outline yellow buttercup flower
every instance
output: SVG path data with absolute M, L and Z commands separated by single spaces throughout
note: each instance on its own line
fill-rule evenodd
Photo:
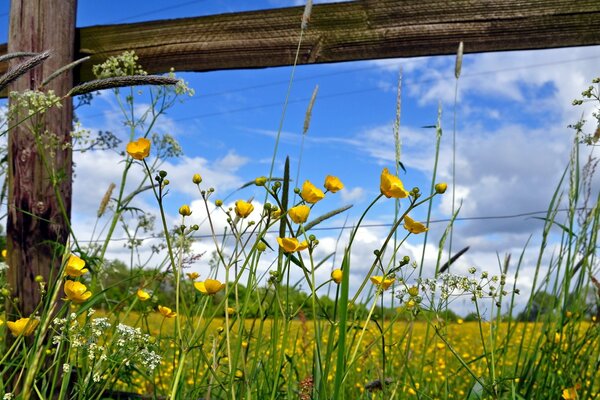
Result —
M 286 253 L 290 253 L 305 250 L 308 246 L 308 241 L 299 242 L 297 238 L 283 238 L 277 237 L 277 241 L 280 246 Z
M 306 222 L 310 212 L 310 207 L 309 207 L 305 205 L 301 205 L 290 208 L 288 211 L 288 214 L 294 223 L 300 224 Z
M 197 185 L 201 183 L 202 182 L 202 178 L 200 174 L 197 173 L 193 175 L 192 179 L 193 183 Z
M 185 217 L 186 216 L 190 216 L 192 212 L 189 206 L 190 205 L 182 205 L 179 209 L 179 214 Z
M 213 295 L 225 288 L 225 284 L 220 282 L 219 280 L 211 279 L 207 279 L 202 282 L 195 282 L 194 287 L 199 291 L 204 294 Z
M 385 278 L 385 280 L 383 276 L 371 276 L 370 278 L 371 282 L 377 286 L 380 286 L 383 290 L 387 290 L 392 284 L 395 280 L 395 278 Z
M 424 224 L 415 221 L 407 215 L 405 216 L 404 217 L 404 228 L 411 233 L 416 234 L 422 233 L 428 230 L 428 229 Z
M 252 212 L 254 210 L 254 206 L 249 202 L 242 200 L 238 200 L 235 204 L 235 211 L 236 215 L 240 218 L 245 218 L 249 216 Z
M 325 179 L 324 186 L 329 192 L 334 193 L 344 188 L 343 184 L 339 178 L 335 176 L 328 175 Z
M 159 313 L 163 315 L 166 318 L 173 318 L 177 316 L 177 313 L 173 311 L 168 307 L 159 305 L 158 308 Z
M 199 276 L 200 275 L 196 272 L 190 272 L 186 274 L 190 280 L 194 280 L 198 278 Z
M 70 280 L 66 280 L 64 284 L 64 292 L 66 296 L 65 300 L 69 300 L 77 304 L 81 303 L 89 299 L 93 294 L 89 291 L 88 291 L 86 286 L 80 282 Z
M 2 257 L 2 258 L 6 259 L 7 255 L 7 250 L 5 249 L 3 249 L 1 253 Z
M 380 185 L 380 190 L 382 194 L 388 198 L 406 198 L 410 193 L 404 189 L 402 181 L 396 176 L 389 173 L 388 169 L 384 168 L 381 174 Z
M 324 193 L 319 189 L 313 185 L 310 181 L 306 180 L 303 185 L 301 192 L 301 197 L 307 202 L 313 204 L 319 201 L 325 197 Z
M 65 274 L 71 277 L 78 277 L 88 272 L 88 269 L 85 268 L 85 261 L 75 255 L 71 254 L 67 262 L 65 269 Z
M 141 288 L 137 290 L 136 294 L 137 296 L 140 301 L 145 301 L 151 298 L 151 295 L 147 292 Z
M 575 400 L 579 398 L 578 393 L 577 395 L 577 390 L 580 389 L 580 386 L 581 385 L 577 384 L 573 387 L 563 389 L 562 394 L 562 399 L 567 400 Z
M 151 145 L 151 141 L 145 138 L 139 138 L 136 142 L 131 142 L 126 146 L 126 150 L 129 155 L 133 158 L 137 160 L 142 160 L 149 156 Z
M 24 336 L 28 336 L 32 335 L 39 323 L 39 320 L 32 318 L 21 318 L 16 321 L 7 321 L 7 325 L 11 332 L 13 336 L 18 336 L 22 334 Z
M 340 269 L 334 269 L 331 273 L 331 277 L 333 281 L 337 284 L 341 283 L 343 275 L 343 271 Z

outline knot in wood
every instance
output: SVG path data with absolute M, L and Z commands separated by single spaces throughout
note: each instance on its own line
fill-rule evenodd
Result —
M 34 204 L 33 209 L 34 213 L 38 215 L 43 214 L 46 210 L 47 208 L 47 204 L 45 202 L 41 201 L 38 201 Z
M 31 155 L 31 150 L 28 148 L 26 148 L 22 150 L 19 155 L 19 160 L 22 162 L 20 163 L 25 163 L 30 159 Z

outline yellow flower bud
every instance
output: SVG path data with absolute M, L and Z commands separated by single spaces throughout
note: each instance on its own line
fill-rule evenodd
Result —
M 267 178 L 263 176 L 256 178 L 255 181 L 254 180 L 256 186 L 264 186 L 266 183 L 267 182 Z
M 215 202 L 215 206 L 217 207 L 221 207 L 223 205 L 223 201 L 221 200 L 216 200 Z
M 179 214 L 185 217 L 186 216 L 190 216 L 192 212 L 191 211 L 189 205 L 182 205 L 179 209 Z
M 343 275 L 343 271 L 340 269 L 334 269 L 331 273 L 331 277 L 333 281 L 337 284 L 341 283 Z
M 257 243 L 256 246 L 257 251 L 262 252 L 264 252 L 265 251 L 267 247 L 265 243 L 261 241 Z
M 436 193 L 441 194 L 445 193 L 445 192 L 447 189 L 447 184 L 445 183 L 439 183 L 435 185 L 435 189 Z
M 192 179 L 193 183 L 197 185 L 201 183 L 202 182 L 202 178 L 201 175 L 196 173 L 196 174 L 193 175 Z

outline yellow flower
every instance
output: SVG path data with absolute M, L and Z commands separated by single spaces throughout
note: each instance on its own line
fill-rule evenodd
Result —
M 226 310 L 228 315 L 230 315 L 230 316 L 235 314 L 235 309 L 232 307 L 227 307 L 227 309 Z
M 574 387 L 563 389 L 562 394 L 562 399 L 567 400 L 575 400 L 579 398 L 577 394 L 577 390 L 581 387 L 578 383 Z
M 177 316 L 177 313 L 173 311 L 168 307 L 159 305 L 158 307 L 158 311 L 166 318 L 173 318 Z
M 5 249 L 3 249 L 1 253 L 2 257 L 2 258 L 6 259 L 7 255 L 7 250 Z
M 445 193 L 445 192 L 447 189 L 447 184 L 445 183 L 439 183 L 437 184 L 436 184 L 434 188 L 435 188 L 436 193 L 441 194 Z
M 288 214 L 294 223 L 300 224 L 306 222 L 310 212 L 310 207 L 309 207 L 305 205 L 299 205 L 294 207 L 293 207 L 288 210 Z
M 190 280 L 194 280 L 198 278 L 199 276 L 200 275 L 196 272 L 190 272 L 188 273 L 187 274 L 187 275 Z
M 392 284 L 395 280 L 395 278 L 385 278 L 385 280 L 383 276 L 371 276 L 370 279 L 372 282 L 374 284 L 381 287 L 383 290 L 387 290 Z
M 464 320 L 460 318 L 459 317 L 456 321 L 456 323 L 460 325 L 464 323 Z
M 254 206 L 249 202 L 242 200 L 238 200 L 235 204 L 235 212 L 237 216 L 241 218 L 245 218 L 249 216 L 252 212 L 254 210 Z
M 411 297 L 415 297 L 418 296 L 419 292 L 419 291 L 418 287 L 414 286 L 413 286 L 408 289 L 408 292 Z
M 337 284 L 339 284 L 342 280 L 343 275 L 343 271 L 340 269 L 334 269 L 331 273 L 331 277 L 333 281 Z
M 39 320 L 35 319 L 27 318 L 21 318 L 16 321 L 7 321 L 7 325 L 11 332 L 13 336 L 18 336 L 22 334 L 24 336 L 28 336 L 32 335 L 39 323 Z
M 150 140 L 143 138 L 139 138 L 137 141 L 129 143 L 126 148 L 127 153 L 133 158 L 137 160 L 142 160 L 149 156 L 151 144 Z
M 88 291 L 86 286 L 80 282 L 70 280 L 66 280 L 64 284 L 64 292 L 66 296 L 65 300 L 69 300 L 77 304 L 84 302 L 92 296 L 92 292 Z
M 195 282 L 194 287 L 199 291 L 204 294 L 213 295 L 225 288 L 225 284 L 220 282 L 219 280 L 211 279 L 207 279 L 203 282 Z
M 410 233 L 417 234 L 422 233 L 428 230 L 428 229 L 424 224 L 415 221 L 407 215 L 405 216 L 404 217 L 404 228 L 410 232 Z
M 325 179 L 324 186 L 326 189 L 332 193 L 335 193 L 345 187 L 339 178 L 335 176 L 328 175 Z
M 301 192 L 301 197 L 307 202 L 313 204 L 319 201 L 325 197 L 324 193 L 319 189 L 314 186 L 310 181 L 306 180 L 303 185 Z
M 309 246 L 307 241 L 300 242 L 295 238 L 283 238 L 277 237 L 277 241 L 282 249 L 283 248 L 284 252 L 289 253 L 305 250 Z
M 384 168 L 381 175 L 380 184 L 380 192 L 388 198 L 403 198 L 407 197 L 409 193 L 405 190 L 401 181 L 397 176 L 390 174 L 387 168 Z
M 179 209 L 179 214 L 185 217 L 186 216 L 190 216 L 192 212 L 189 206 L 190 205 L 182 205 Z
M 136 294 L 139 300 L 141 301 L 145 301 L 151 298 L 151 295 L 147 292 L 144 290 L 140 288 L 141 289 L 138 289 Z
M 200 174 L 197 173 L 193 175 L 192 179 L 193 183 L 197 185 L 201 183 L 202 182 L 202 178 Z
M 71 254 L 67 262 L 65 269 L 65 274 L 71 277 L 78 277 L 88 272 L 88 269 L 84 268 L 85 266 L 85 261 L 75 255 Z

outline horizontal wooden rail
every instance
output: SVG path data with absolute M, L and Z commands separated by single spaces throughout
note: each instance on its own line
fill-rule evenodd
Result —
M 299 64 L 326 63 L 356 60 L 455 54 L 459 42 L 463 40 L 465 53 L 551 48 L 600 44 L 600 0 L 401 0 L 359 0 L 347 2 L 315 5 L 300 48 Z M 171 67 L 178 71 L 203 71 L 292 65 L 299 38 L 303 7 L 285 8 L 138 23 L 85 27 L 77 30 L 77 57 L 91 55 L 91 60 L 82 65 L 75 73 L 75 84 L 93 79 L 91 65 L 127 50 L 135 50 L 144 68 L 151 73 L 167 72 Z M 0 74 L 6 70 L 6 65 L 0 65 Z M 5 54 L 5 44 L 0 50 L 0 55 Z

